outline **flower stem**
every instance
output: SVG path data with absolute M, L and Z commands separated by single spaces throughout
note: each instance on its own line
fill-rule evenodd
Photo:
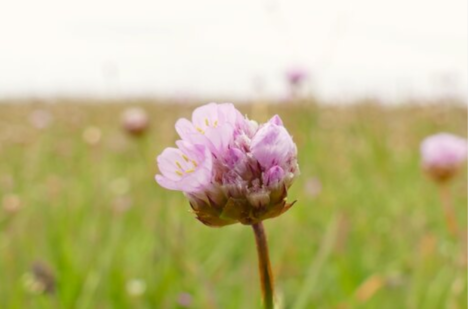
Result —
M 440 195 L 441 201 L 443 208 L 448 229 L 450 233 L 454 236 L 458 236 L 459 231 L 455 212 L 453 208 L 451 199 L 450 190 L 448 184 L 441 184 L 439 190 L 440 188 Z
M 252 227 L 254 231 L 255 237 L 258 256 L 258 263 L 261 285 L 263 299 L 264 309 L 274 309 L 274 289 L 273 276 L 270 263 L 268 247 L 267 240 L 263 224 L 262 222 L 258 222 L 260 223 L 253 224 Z

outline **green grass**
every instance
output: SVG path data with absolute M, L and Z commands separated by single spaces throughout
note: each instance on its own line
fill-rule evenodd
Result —
M 189 117 L 193 107 L 150 104 L 140 103 L 151 115 L 151 128 L 143 138 L 134 139 L 120 129 L 120 113 L 128 105 L 71 103 L 54 105 L 22 104 L 0 104 L 0 200 L 3 204 L 0 210 L 0 308 L 184 308 L 179 299 L 183 292 L 191 295 L 191 308 L 260 308 L 260 294 L 254 238 L 250 227 L 238 225 L 217 229 L 208 228 L 195 220 L 183 195 L 160 188 L 153 179 L 158 170 L 154 158 L 177 139 L 173 125 L 178 117 Z M 441 131 L 465 135 L 467 126 L 466 106 L 445 105 L 385 107 L 370 103 L 349 106 L 284 105 L 258 106 L 240 105 L 240 109 L 252 118 L 263 121 L 278 112 L 298 145 L 301 175 L 290 190 L 289 199 L 298 201 L 291 210 L 279 218 L 266 221 L 278 299 L 284 308 L 380 308 L 467 308 L 466 240 L 451 236 L 446 227 L 437 188 L 420 170 L 419 143 L 427 135 Z M 26 283 L 26 276 L 37 261 L 48 266 L 55 277 L 56 289 L 55 293 L 34 293 Z M 466 232 L 467 180 L 465 170 L 450 184 L 460 227 Z M 49 110 L 55 119 L 50 126 L 42 130 L 35 129 L 27 119 L 35 108 Z M 83 141 L 83 133 L 90 125 L 100 128 L 103 136 L 98 144 L 90 145 Z M 142 295 L 130 295 L 127 286 L 132 279 L 141 280 L 147 287 Z M 305 184 L 313 176 L 320 181 L 323 190 L 317 195 L 311 195 Z M 20 209 L 8 211 L 13 196 L 20 200 Z

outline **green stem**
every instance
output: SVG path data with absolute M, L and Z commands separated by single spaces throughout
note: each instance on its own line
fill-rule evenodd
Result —
M 459 230 L 456 215 L 453 207 L 452 204 L 449 185 L 445 183 L 446 184 L 442 184 L 439 186 L 440 192 L 441 202 L 442 204 L 447 226 L 450 233 L 454 236 L 458 236 Z
M 252 227 L 254 231 L 255 237 L 258 256 L 258 263 L 261 285 L 263 299 L 264 309 L 274 309 L 274 289 L 273 276 L 270 263 L 268 247 L 267 240 L 263 224 L 262 222 L 258 222 L 260 223 L 253 224 Z

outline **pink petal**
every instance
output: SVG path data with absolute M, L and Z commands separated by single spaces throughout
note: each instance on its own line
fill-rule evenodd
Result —
M 164 177 L 169 179 L 175 181 L 182 177 L 176 173 L 177 166 L 175 161 L 180 157 L 181 153 L 179 149 L 169 147 L 164 150 L 157 158 L 158 167 L 160 171 Z
M 279 126 L 283 126 L 283 123 L 280 117 L 278 116 L 280 115 L 276 115 L 272 117 L 269 121 L 269 123 L 271 123 Z
M 155 178 L 157 182 L 161 187 L 171 190 L 179 190 L 177 183 L 167 178 L 160 175 L 156 175 Z
M 175 127 L 177 132 L 182 139 L 189 140 L 192 135 L 197 133 L 196 129 L 191 122 L 184 118 L 181 118 L 176 122 Z

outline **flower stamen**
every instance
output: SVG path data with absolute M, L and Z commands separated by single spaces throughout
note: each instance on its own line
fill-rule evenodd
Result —
M 175 172 L 177 175 L 182 176 L 186 174 L 193 173 L 198 166 L 198 164 L 194 159 L 190 159 L 187 155 L 183 154 L 181 154 L 182 159 L 183 158 L 185 162 L 190 163 L 191 163 L 193 167 L 192 168 L 184 169 L 184 168 L 180 162 L 176 160 L 175 163 L 178 169 Z

